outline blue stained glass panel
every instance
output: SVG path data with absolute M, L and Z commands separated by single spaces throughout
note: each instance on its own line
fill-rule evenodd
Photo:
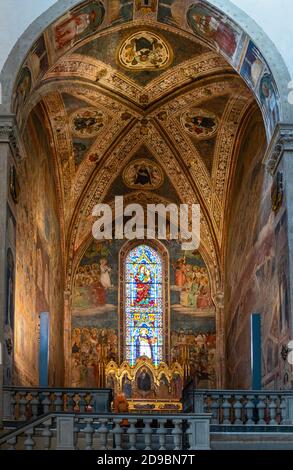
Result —
M 125 351 L 126 359 L 131 365 L 135 365 L 138 358 L 145 356 L 151 359 L 154 365 L 157 365 L 163 361 L 163 297 L 162 274 L 162 261 L 158 252 L 150 246 L 142 244 L 136 247 L 129 252 L 125 261 L 125 299 L 124 303 L 125 315 Z

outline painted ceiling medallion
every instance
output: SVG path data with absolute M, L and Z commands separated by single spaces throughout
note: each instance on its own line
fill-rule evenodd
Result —
M 80 109 L 72 114 L 70 118 L 70 123 L 73 134 L 79 137 L 84 138 L 88 138 L 96 136 L 101 130 L 104 126 L 106 121 L 106 115 L 101 111 L 90 107 Z
M 127 165 L 123 172 L 123 181 L 129 188 L 134 189 L 140 189 L 142 188 L 150 190 L 151 189 L 156 189 L 162 185 L 163 181 L 163 173 L 160 167 L 155 163 L 150 160 L 144 158 L 133 161 Z
M 126 68 L 139 71 L 146 70 L 154 70 L 163 68 L 169 66 L 171 63 L 173 58 L 173 54 L 170 46 L 158 35 L 152 32 L 142 31 L 131 35 L 124 41 L 119 50 L 118 55 L 118 60 L 121 65 Z
M 197 108 L 192 108 L 182 114 L 181 118 L 181 122 L 185 131 L 199 139 L 204 139 L 212 137 L 216 133 L 218 126 L 218 120 L 215 114 L 206 110 L 201 109 Z

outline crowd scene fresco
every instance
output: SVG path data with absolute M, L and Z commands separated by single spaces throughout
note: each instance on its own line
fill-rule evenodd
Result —
M 117 332 L 112 329 L 84 328 L 74 328 L 72 331 L 72 386 L 77 387 L 102 387 L 104 384 L 104 379 L 101 375 L 104 370 L 104 366 L 111 360 L 117 361 L 118 353 L 118 343 Z
M 188 262 L 185 257 L 179 257 L 173 266 L 175 273 L 175 284 L 173 288 L 174 291 L 180 292 L 180 298 L 179 302 L 182 307 L 195 307 L 198 309 L 204 309 L 213 307 L 210 290 L 208 273 L 205 266 L 199 266 Z
M 182 329 L 178 331 L 172 331 L 171 338 L 171 348 L 172 360 L 181 363 L 186 370 L 187 380 L 192 380 L 195 386 L 199 388 L 216 388 L 216 335 L 213 331 L 205 333 Z

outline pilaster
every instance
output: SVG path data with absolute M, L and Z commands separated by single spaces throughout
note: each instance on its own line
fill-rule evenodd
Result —
M 0 428 L 2 424 L 3 410 L 3 375 L 4 353 L 4 328 L 6 304 L 6 241 L 7 207 L 9 180 L 10 161 L 11 156 L 17 160 L 21 159 L 19 148 L 17 144 L 18 138 L 16 130 L 15 116 L 10 114 L 8 115 L 0 115 L 0 344 L 1 349 L 0 372 Z

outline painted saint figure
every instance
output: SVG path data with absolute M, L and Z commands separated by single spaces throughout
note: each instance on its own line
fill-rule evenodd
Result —
M 64 47 L 86 30 L 90 23 L 95 20 L 95 12 L 90 13 L 92 14 L 82 13 L 61 23 L 61 24 L 56 26 L 55 32 L 56 36 L 56 41 L 58 49 L 62 49 Z
M 137 383 L 138 389 L 142 391 L 147 392 L 151 390 L 151 378 L 149 374 L 146 369 L 144 369 L 139 374 L 137 378 Z
M 66 46 L 71 44 L 85 34 L 86 34 L 88 29 L 93 30 L 101 24 L 104 18 L 105 11 L 103 5 L 99 2 L 95 2 L 92 6 L 92 8 L 85 8 L 78 11 L 75 15 L 68 18 L 58 24 L 55 28 L 55 40 L 57 49 L 62 49 Z
M 231 25 L 224 21 L 217 18 L 209 11 L 193 4 L 187 13 L 187 16 L 190 27 L 197 33 L 215 42 L 224 53 L 230 57 L 234 56 L 237 46 L 237 32 L 233 29 Z
M 103 258 L 101 258 L 100 261 L 100 282 L 102 286 L 106 289 L 111 287 L 112 285 L 110 276 L 111 268 L 112 267 L 108 266 L 108 262 L 107 259 Z
M 152 338 L 146 328 L 141 328 L 138 335 L 136 339 L 136 356 L 137 360 L 140 357 L 145 356 L 153 360 Z
M 150 271 L 147 269 L 145 265 L 141 265 L 137 273 L 134 278 L 134 279 L 136 283 L 136 295 L 135 304 L 138 305 L 150 305 L 151 303 L 149 296 L 151 277 Z

